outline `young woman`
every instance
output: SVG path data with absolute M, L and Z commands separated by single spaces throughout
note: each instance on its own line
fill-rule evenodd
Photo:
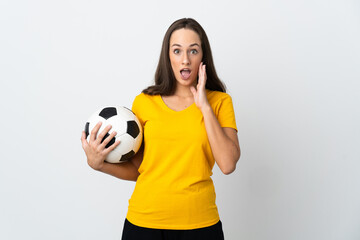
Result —
M 135 189 L 129 202 L 129 207 L 123 230 L 123 240 L 198 239 L 219 240 L 224 238 L 220 219 L 215 201 L 215 191 L 211 176 L 215 161 L 224 174 L 232 173 L 240 156 L 240 150 L 234 112 L 231 97 L 225 93 L 225 87 L 217 76 L 213 62 L 209 41 L 203 28 L 193 19 L 185 18 L 176 21 L 170 26 L 165 35 L 155 76 L 155 84 L 147 88 L 135 98 L 132 109 L 139 119 L 144 129 L 144 140 L 141 149 L 130 161 L 120 164 L 112 164 L 104 162 L 106 155 L 121 143 L 117 142 L 108 148 L 104 148 L 116 133 L 112 133 L 101 144 L 101 140 L 112 127 L 108 126 L 95 138 L 101 124 L 97 125 L 92 131 L 88 143 L 82 132 L 82 145 L 87 157 L 88 164 L 94 169 L 114 176 L 121 179 L 136 181 Z

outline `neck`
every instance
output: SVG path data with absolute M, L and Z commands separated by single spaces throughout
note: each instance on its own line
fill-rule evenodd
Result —
M 176 89 L 173 95 L 176 96 L 184 98 L 188 98 L 193 97 L 193 95 L 190 89 L 190 86 L 184 86 L 178 85 L 176 88 Z

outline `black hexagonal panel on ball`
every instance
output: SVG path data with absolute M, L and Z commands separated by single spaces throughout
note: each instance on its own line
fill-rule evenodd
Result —
M 126 154 L 125 154 L 121 157 L 120 162 L 126 161 L 135 155 L 135 153 L 132 149 L 131 151 Z
M 90 123 L 88 122 L 86 122 L 85 129 L 86 139 L 88 137 L 89 133 L 89 127 Z
M 132 120 L 127 122 L 127 133 L 133 137 L 134 138 L 135 138 L 139 135 L 140 131 L 140 130 L 136 122 L 137 121 Z
M 113 137 L 110 141 L 105 147 L 106 148 L 110 147 L 111 145 L 115 143 L 115 137 Z M 108 133 L 106 133 L 106 134 L 102 140 L 101 139 L 101 143 L 109 136 L 111 135 Z
M 103 117 L 104 119 L 108 119 L 113 116 L 117 115 L 117 111 L 115 107 L 106 107 L 108 108 L 104 108 L 99 114 L 99 116 Z

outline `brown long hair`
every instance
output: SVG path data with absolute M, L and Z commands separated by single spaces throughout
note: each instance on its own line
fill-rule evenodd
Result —
M 162 47 L 158 64 L 157 69 L 155 75 L 155 84 L 143 90 L 143 93 L 150 95 L 161 95 L 168 96 L 174 94 L 176 86 L 176 79 L 173 72 L 170 61 L 169 52 L 170 38 L 173 32 L 179 29 L 185 28 L 186 29 L 190 29 L 194 31 L 199 35 L 201 42 L 201 46 L 203 53 L 203 57 L 202 62 L 206 65 L 206 69 L 207 79 L 205 88 L 209 90 L 217 91 L 226 92 L 225 85 L 221 81 L 217 75 L 214 64 L 209 41 L 206 34 L 204 30 L 199 23 L 195 20 L 191 18 L 184 18 L 176 21 L 169 27 L 165 35 L 163 40 Z

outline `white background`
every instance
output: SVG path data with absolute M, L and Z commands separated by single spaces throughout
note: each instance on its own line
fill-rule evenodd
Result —
M 183 17 L 193 17 L 203 26 L 209 37 L 218 74 L 227 86 L 234 103 L 242 152 L 236 171 L 228 176 L 222 175 L 216 165 L 213 177 L 217 193 L 217 201 L 226 239 L 267 240 L 360 240 L 360 83 L 360 3 L 356 0 L 315 0 L 293 1 L 280 0 L 200 1 L 92 1 L 78 0 L 56 1 L 35 0 L 31 1 L 1 0 L 0 5 L 0 102 L 1 106 L 0 171 L 0 239 L 120 239 L 124 220 L 134 183 L 120 180 L 93 170 L 87 166 L 85 155 L 81 147 L 80 136 L 86 120 L 98 107 L 105 105 L 121 105 L 130 107 L 135 96 L 152 83 L 164 34 L 172 22 Z

